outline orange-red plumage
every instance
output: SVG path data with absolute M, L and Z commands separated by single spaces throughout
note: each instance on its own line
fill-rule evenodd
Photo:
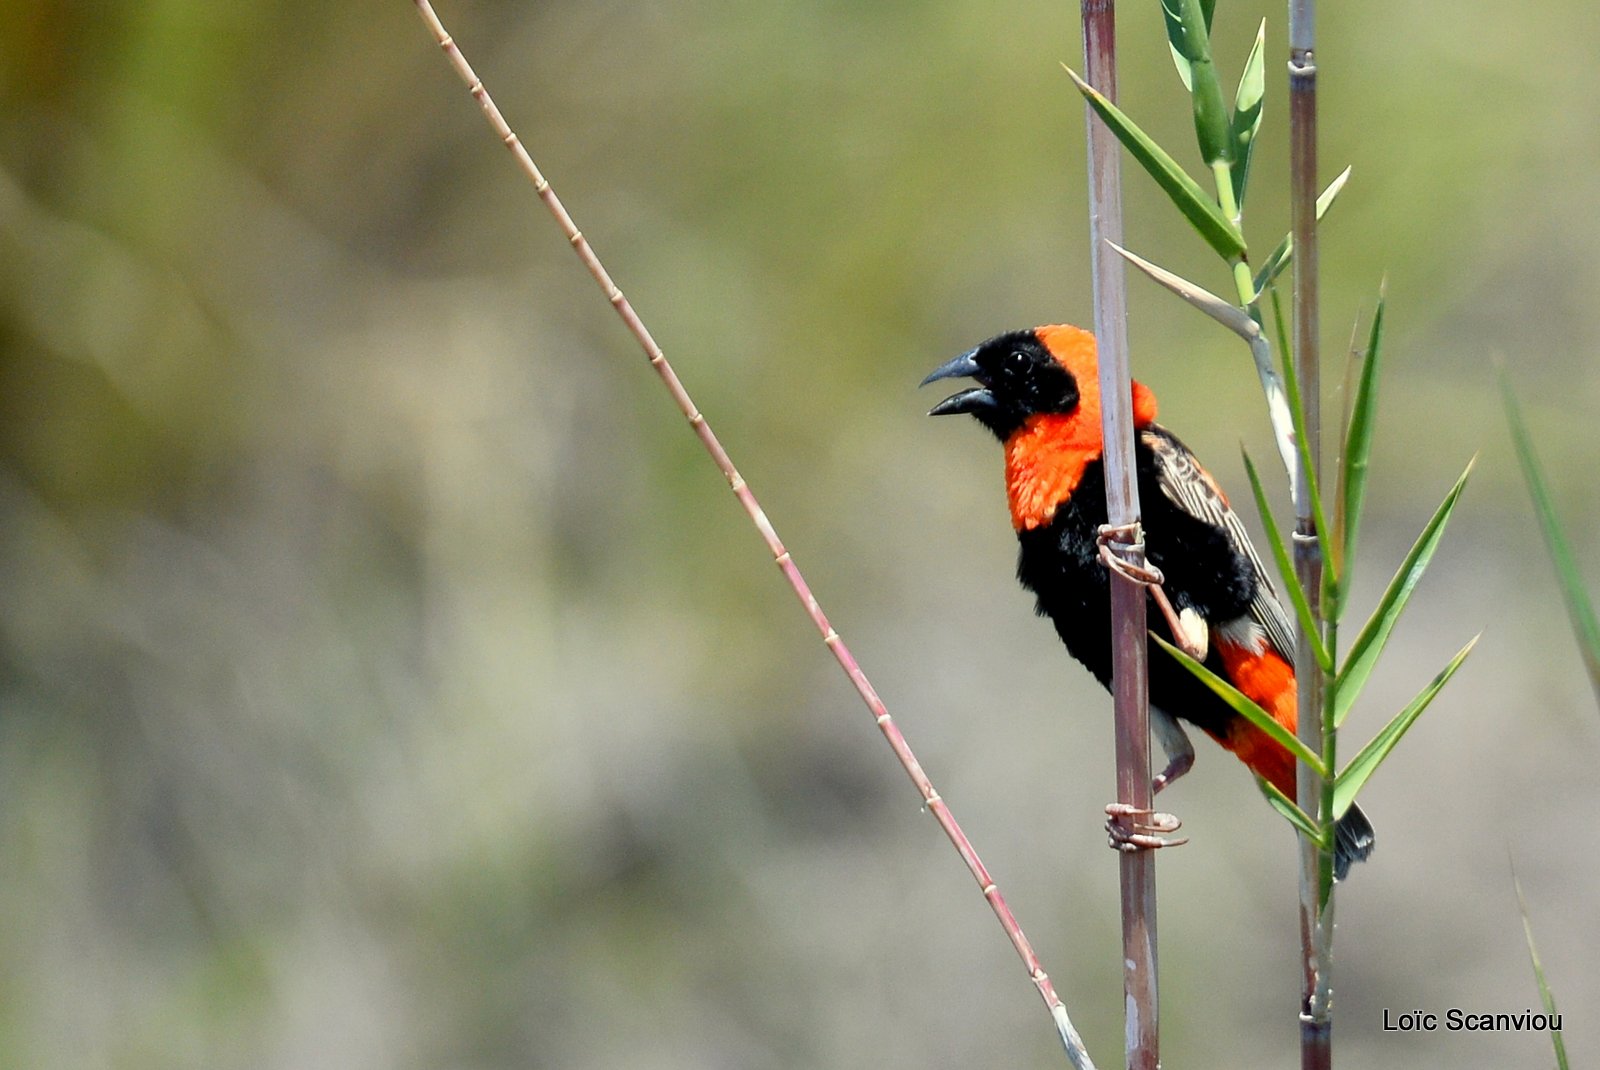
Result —
M 1070 325 L 1053 325 L 1039 328 L 1036 334 L 1051 356 L 1073 375 L 1080 396 L 1076 408 L 1069 413 L 1043 412 L 1032 414 L 1004 441 L 1007 496 L 1014 528 L 1021 531 L 1049 523 L 1058 504 L 1068 499 L 1076 489 L 1086 468 L 1103 454 L 1102 424 L 1095 341 L 1091 333 Z M 1155 421 L 1157 410 L 1154 394 L 1141 383 L 1132 383 L 1132 397 L 1135 428 L 1144 428 Z
M 1112 663 L 1109 633 L 1109 585 L 1097 538 L 1106 518 L 1100 391 L 1094 337 L 1067 324 L 1001 334 L 937 369 L 927 380 L 968 376 L 980 384 L 940 402 L 932 414 L 970 413 L 1003 442 L 1007 504 L 1020 547 L 1018 578 L 1037 598 L 1038 612 L 1049 617 L 1068 650 L 1109 687 Z M 1157 423 L 1155 396 L 1137 381 L 1132 386 L 1136 471 L 1148 560 L 1165 575 L 1162 587 L 1175 612 L 1202 626 L 1210 641 L 1205 663 L 1292 731 L 1296 724 L 1296 689 L 1292 663 L 1293 629 L 1254 550 L 1219 486 L 1182 442 Z M 1288 751 L 1229 706 L 1153 643 L 1149 664 L 1149 694 L 1153 710 L 1189 721 L 1210 735 L 1285 794 L 1295 793 L 1295 761 Z M 1370 854 L 1373 838 L 1364 815 L 1354 806 L 1339 823 L 1335 873 L 1342 877 L 1351 862 Z M 1151 612 L 1151 630 L 1170 642 L 1173 626 L 1163 613 Z
M 1270 647 L 1258 650 L 1219 639 L 1216 645 L 1227 679 L 1244 694 L 1270 713 L 1276 721 L 1292 732 L 1297 731 L 1297 692 L 1293 666 Z M 1295 761 L 1288 751 L 1259 728 L 1242 718 L 1237 718 L 1229 726 L 1226 734 L 1217 738 L 1220 743 L 1235 754 L 1250 768 L 1292 798 L 1295 794 Z

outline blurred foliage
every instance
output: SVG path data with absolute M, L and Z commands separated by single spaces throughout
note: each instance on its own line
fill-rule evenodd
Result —
M 0 683 L 0 1060 L 18 1067 L 984 1066 L 1055 1058 L 1051 1028 L 997 930 L 694 443 L 416 22 L 409 3 L 0 2 Z M 1107 704 L 1016 591 L 992 447 L 927 429 L 914 383 L 937 361 L 1000 329 L 1088 315 L 1080 101 L 1058 66 L 1081 56 L 1075 9 L 1060 4 L 513 4 L 466 0 L 440 12 L 696 394 L 1007 891 L 1095 1051 L 1120 1043 L 1114 873 L 1095 814 L 1111 790 Z M 1323 13 L 1324 159 L 1356 166 L 1324 241 L 1325 323 L 1344 323 L 1385 268 L 1390 278 L 1389 372 L 1363 543 L 1381 577 L 1463 453 L 1488 449 L 1480 484 L 1396 640 L 1399 669 L 1369 686 L 1375 709 L 1394 708 L 1467 620 L 1495 619 L 1455 705 L 1437 712 L 1371 793 L 1384 848 L 1341 902 L 1341 1050 L 1357 1061 L 1504 1064 L 1542 1038 L 1400 1039 L 1379 1033 L 1382 1006 L 1522 1007 L 1527 994 L 1514 916 L 1474 878 L 1513 834 L 1567 1005 L 1600 999 L 1582 950 L 1600 939 L 1589 896 L 1600 862 L 1567 846 L 1571 815 L 1595 809 L 1594 729 L 1552 581 L 1534 549 L 1484 356 L 1507 352 L 1580 559 L 1593 562 L 1597 312 L 1594 9 L 1357 4 Z M 1163 867 L 1165 1031 L 1174 1062 L 1277 1065 L 1293 1043 L 1293 872 L 1282 829 L 1215 748 L 1174 799 L 1196 841 Z M 1139 282 L 1133 285 L 1135 372 L 1163 397 L 1163 415 L 1238 493 L 1237 438 L 1266 441 L 1258 387 L 1234 341 Z M 1123 101 L 1167 145 L 1188 136 L 1159 9 L 1125 10 Z M 1253 242 L 1282 234 L 1281 17 L 1268 10 L 1267 119 L 1252 162 Z M 1210 260 L 1147 183 L 1127 183 L 1130 246 L 1215 289 Z M 1222 5 L 1216 40 L 1248 43 L 1263 11 Z M 1574 1061 L 1600 1057 L 1593 1037 L 1571 1032 Z
M 1514 865 L 1512 871 L 1513 886 L 1522 920 L 1527 949 L 1540 997 L 1540 1001 L 1548 1020 L 1553 1021 L 1559 1019 L 1559 1010 L 1547 980 L 1537 949 L 1527 903 L 1515 874 Z M 1551 1038 L 1558 1070 L 1569 1070 L 1569 1061 L 1566 1054 L 1564 1038 L 1560 1029 L 1550 1028 L 1548 1032 Z
M 1545 476 L 1510 380 L 1501 370 L 1501 391 L 1512 441 L 1532 502 L 1534 514 L 1552 562 L 1579 650 L 1596 693 L 1600 698 L 1600 625 L 1580 566 L 1575 558 L 1570 541 L 1563 528 Z

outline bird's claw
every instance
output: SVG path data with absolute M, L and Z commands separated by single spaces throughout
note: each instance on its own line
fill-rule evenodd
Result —
M 1188 838 L 1167 839 L 1166 835 L 1178 830 L 1183 822 L 1174 815 L 1115 802 L 1106 805 L 1108 845 L 1115 850 L 1128 852 L 1178 846 L 1188 842 Z

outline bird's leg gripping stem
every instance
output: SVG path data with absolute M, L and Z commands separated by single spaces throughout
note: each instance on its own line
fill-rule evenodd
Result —
M 1209 630 L 1204 620 L 1193 609 L 1175 610 L 1164 590 L 1164 576 L 1160 569 L 1145 562 L 1135 563 L 1124 556 L 1127 549 L 1138 548 L 1142 559 L 1143 542 L 1139 524 L 1101 525 L 1097 531 L 1099 558 L 1104 566 L 1131 581 L 1147 588 L 1168 624 L 1177 646 L 1196 660 L 1204 662 L 1209 648 Z
M 1141 525 L 1134 523 L 1125 525 L 1101 525 L 1096 533 L 1100 559 L 1107 568 L 1148 589 L 1164 616 L 1178 644 L 1193 657 L 1202 661 L 1206 655 L 1207 633 L 1203 620 L 1187 609 L 1183 615 L 1175 611 L 1163 588 L 1164 576 L 1159 569 L 1143 561 Z M 1115 802 L 1106 806 L 1108 845 L 1119 851 L 1132 851 L 1177 846 L 1188 842 L 1187 837 L 1173 840 L 1166 837 L 1181 828 L 1181 821 L 1174 815 Z M 1193 761 L 1193 749 L 1186 746 L 1187 762 L 1179 755 L 1169 753 L 1172 762 L 1164 773 L 1156 779 L 1156 792 L 1186 771 Z M 1137 549 L 1138 562 L 1129 560 L 1125 554 L 1128 549 Z M 1182 736 L 1181 728 L 1171 721 L 1173 727 Z M 1169 742 L 1163 732 L 1163 745 Z

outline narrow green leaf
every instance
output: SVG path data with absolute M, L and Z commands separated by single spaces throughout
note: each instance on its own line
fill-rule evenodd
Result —
M 1181 0 L 1162 0 L 1163 14 L 1170 48 L 1175 66 L 1186 90 L 1192 91 L 1192 81 L 1189 62 L 1180 48 L 1185 45 L 1183 25 L 1181 21 Z M 1207 33 L 1209 34 L 1212 22 L 1215 0 L 1200 0 Z
M 1509 380 L 1502 368 L 1501 386 L 1511 434 L 1546 545 L 1554 566 L 1580 650 L 1596 691 L 1600 696 L 1600 624 L 1570 544 L 1560 523 L 1555 503 Z
M 1342 544 L 1339 594 L 1336 600 L 1342 607 L 1351 585 L 1351 574 L 1365 493 L 1375 425 L 1377 371 L 1381 347 L 1385 297 L 1381 287 L 1369 334 L 1368 344 L 1355 391 L 1341 454 L 1337 497 Z
M 1456 507 L 1476 460 L 1474 456 L 1428 522 L 1394 576 L 1375 610 L 1357 636 L 1335 682 L 1335 726 L 1341 724 L 1353 705 L 1410 597 L 1438 546 L 1447 522 Z
M 1346 549 L 1345 541 L 1347 472 L 1346 461 L 1349 455 L 1349 433 L 1353 418 L 1353 402 L 1364 361 L 1364 351 L 1356 344 L 1361 325 L 1359 313 L 1352 326 L 1351 337 L 1346 349 L 1342 381 L 1339 390 L 1343 403 L 1341 415 L 1338 459 L 1336 465 L 1336 484 L 1333 503 L 1333 530 L 1327 546 L 1328 551 L 1334 558 L 1341 576 L 1345 575 Z M 1334 592 L 1334 607 L 1326 611 L 1329 621 L 1338 622 L 1342 616 L 1344 590 Z M 1380 284 L 1380 301 L 1384 293 L 1386 281 Z
M 1284 362 L 1293 365 L 1293 349 L 1281 303 L 1280 297 L 1275 286 L 1269 284 L 1271 303 L 1274 315 L 1274 322 L 1281 358 Z
M 1270 547 L 1277 567 L 1294 608 L 1303 634 L 1310 638 L 1312 650 L 1319 666 L 1325 674 L 1334 670 L 1333 660 L 1325 645 L 1304 591 L 1294 570 L 1290 554 L 1271 511 L 1260 477 L 1248 453 L 1244 452 L 1243 459 Z
M 1316 217 L 1319 222 L 1324 216 L 1346 184 L 1352 173 L 1352 166 L 1348 166 L 1330 183 L 1318 197 L 1316 203 Z
M 1557 1005 L 1548 984 L 1536 946 L 1526 901 L 1513 865 L 1512 878 L 1525 933 L 1525 939 L 1545 1013 L 1551 1020 L 1558 1015 Z M 1570 1070 L 1561 1030 L 1549 1029 L 1555 1052 L 1558 1070 Z
M 1242 213 L 1254 141 L 1263 119 L 1264 81 L 1264 45 L 1266 22 L 1262 19 L 1254 45 L 1246 61 L 1236 92 L 1230 127 L 1233 159 L 1232 172 L 1234 199 L 1236 205 Z
M 1320 774 L 1326 776 L 1326 769 L 1319 757 L 1290 731 L 1280 724 L 1264 709 L 1233 686 L 1179 648 L 1151 632 L 1151 637 L 1203 683 L 1226 702 L 1237 712 Z
M 1264 778 L 1256 776 L 1257 784 L 1269 803 L 1299 831 L 1315 843 L 1327 850 L 1328 846 L 1315 822 L 1290 798 Z
M 1207 22 L 1199 0 L 1177 0 L 1181 32 L 1177 45 L 1190 69 L 1190 87 L 1197 141 L 1201 156 L 1207 166 L 1231 162 L 1232 152 L 1229 115 L 1224 101 L 1219 77 L 1212 57 Z
M 1230 260 L 1242 256 L 1247 248 L 1242 235 L 1194 180 L 1158 145 L 1112 103 L 1082 80 L 1074 71 L 1066 70 L 1088 103 L 1114 133 L 1137 162 L 1146 170 L 1206 241 L 1222 256 Z
M 1268 256 L 1253 278 L 1254 295 L 1252 303 L 1259 300 L 1287 266 L 1292 253 L 1292 235 L 1286 235 Z
M 1395 626 L 1434 553 L 1458 502 L 1477 461 L 1475 456 L 1429 519 L 1406 556 L 1381 599 L 1352 645 L 1338 676 L 1334 679 L 1333 726 L 1341 725 L 1360 694 Z
M 1254 277 L 1253 281 L 1255 293 L 1251 304 L 1260 299 L 1270 285 L 1287 266 L 1292 257 L 1292 235 L 1286 235 L 1265 261 Z M 1329 185 L 1318 198 L 1316 209 L 1317 220 L 1321 220 L 1349 179 L 1352 169 L 1347 166 Z
M 1335 464 L 1335 485 L 1332 504 L 1332 528 L 1325 543 L 1325 549 L 1335 564 L 1335 572 L 1344 583 L 1337 589 L 1324 588 L 1323 618 L 1336 626 L 1342 620 L 1349 583 L 1346 571 L 1345 521 L 1346 460 L 1353 401 L 1362 365 L 1363 350 L 1356 344 L 1361 324 L 1359 314 L 1352 326 L 1351 338 L 1346 348 L 1342 380 L 1339 387 L 1339 395 L 1343 402 L 1340 421 L 1339 449 Z
M 1421 692 L 1363 747 L 1338 775 L 1334 784 L 1334 814 L 1336 819 L 1344 815 L 1355 800 L 1358 792 L 1420 716 L 1447 681 L 1451 678 L 1470 653 L 1481 634 L 1467 643 Z

